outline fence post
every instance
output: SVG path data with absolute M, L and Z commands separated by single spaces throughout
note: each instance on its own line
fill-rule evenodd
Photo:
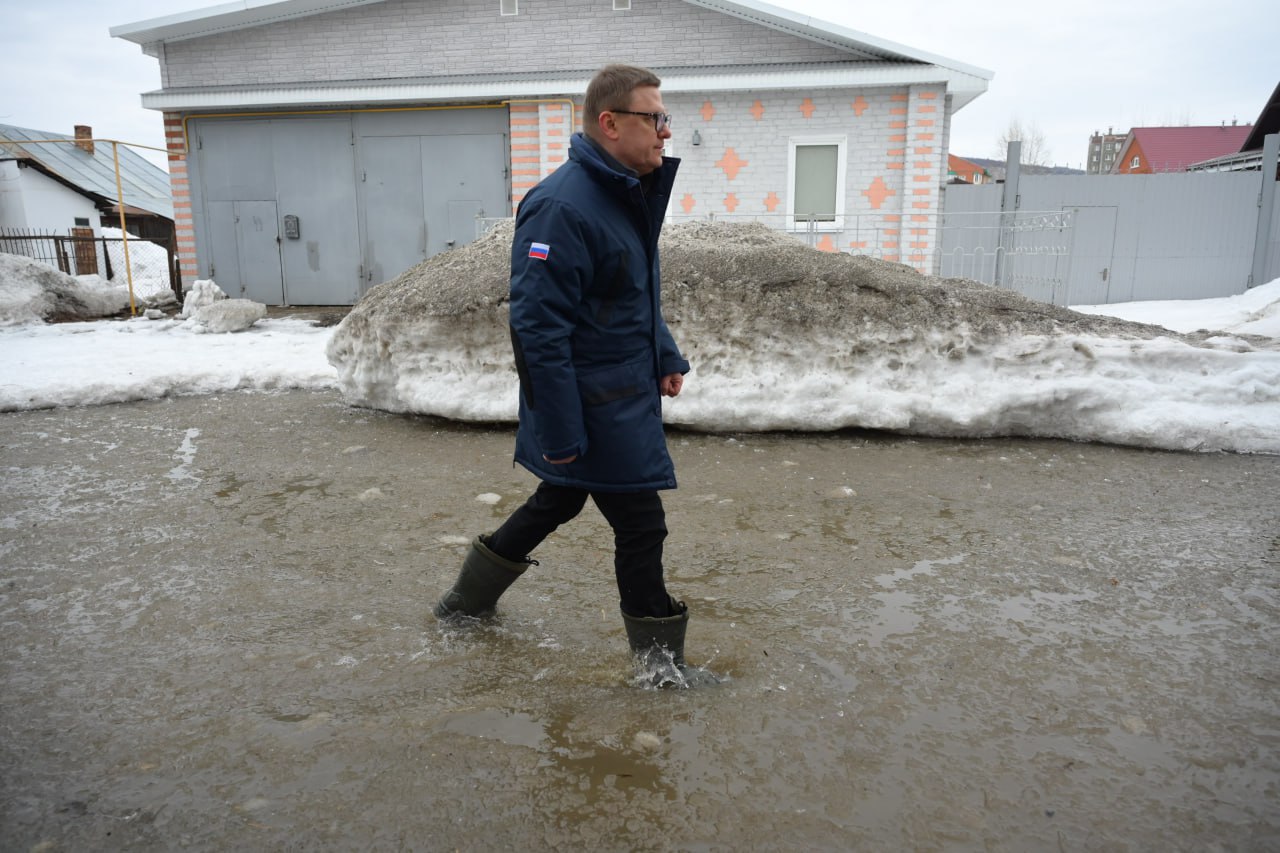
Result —
M 1270 133 L 1264 137 L 1263 154 L 1261 168 L 1262 181 L 1259 196 L 1259 206 L 1251 271 L 1247 284 L 1247 289 L 1264 284 L 1263 278 L 1265 274 L 1271 228 L 1272 212 L 1275 206 L 1277 163 L 1277 158 L 1280 153 L 1280 135 Z
M 1007 143 L 1006 174 L 999 217 L 999 229 L 993 281 L 996 287 L 1004 287 L 1005 262 L 1008 250 L 1006 243 L 1009 233 L 1006 223 L 1011 223 L 1016 216 L 1019 192 L 1021 141 L 1013 139 Z

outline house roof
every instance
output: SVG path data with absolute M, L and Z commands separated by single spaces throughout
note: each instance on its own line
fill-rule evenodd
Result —
M 1265 136 L 1272 134 L 1280 133 L 1280 84 L 1278 84 L 1255 122 L 1252 130 L 1240 149 L 1241 152 L 1259 150 L 1263 148 Z
M 1162 127 L 1132 128 L 1112 170 L 1118 170 L 1122 164 L 1128 162 L 1131 147 L 1137 143 L 1154 171 L 1184 171 L 1188 165 L 1238 151 L 1252 129 L 1250 125 L 1214 126 Z
M 991 71 L 902 45 L 756 0 L 682 0 L 689 3 L 848 52 L 851 63 L 709 69 L 663 69 L 664 90 L 675 91 L 790 88 L 794 86 L 833 88 L 854 85 L 906 85 L 930 82 L 945 82 L 956 110 L 986 91 Z M 364 92 L 364 99 L 389 96 L 394 100 L 423 100 L 466 97 L 483 98 L 562 94 L 570 83 L 581 92 L 590 76 L 579 72 L 566 75 L 470 75 L 466 77 L 338 83 L 312 86 L 263 87 L 256 91 L 245 87 L 208 87 L 145 93 L 142 105 L 154 109 L 269 106 L 273 103 L 300 103 L 286 96 L 294 92 L 306 99 L 302 103 L 343 103 Z M 111 27 L 110 35 L 142 45 L 195 38 L 379 2 L 384 0 L 238 0 L 212 7 Z
M 985 173 L 986 169 L 982 166 L 973 162 L 949 153 L 948 156 L 948 171 L 954 173 L 971 173 L 975 172 L 980 173 Z
M 74 188 L 113 204 L 117 198 L 115 163 L 111 145 L 98 141 L 93 155 L 74 144 L 76 138 L 66 135 L 0 124 L 0 159 L 28 161 L 38 165 L 41 170 Z M 174 214 L 169 177 L 167 173 L 124 145 L 118 145 L 121 186 L 124 204 L 172 219 Z M 66 140 L 66 142 L 35 142 L 31 140 Z

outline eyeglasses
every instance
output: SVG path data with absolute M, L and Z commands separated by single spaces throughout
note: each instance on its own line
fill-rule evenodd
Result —
M 610 112 L 648 117 L 654 122 L 655 132 L 660 133 L 671 126 L 672 122 L 672 117 L 670 114 L 653 112 L 638 112 L 629 110 L 615 109 Z

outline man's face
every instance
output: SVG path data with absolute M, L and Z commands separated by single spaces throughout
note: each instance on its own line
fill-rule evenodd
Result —
M 642 175 L 648 174 L 661 166 L 664 142 L 672 136 L 670 128 L 664 127 L 660 133 L 655 130 L 655 120 L 649 116 L 618 112 L 613 112 L 615 127 L 619 135 L 611 153 L 618 161 Z M 634 89 L 627 109 L 633 112 L 654 113 L 667 113 L 659 89 L 650 85 Z

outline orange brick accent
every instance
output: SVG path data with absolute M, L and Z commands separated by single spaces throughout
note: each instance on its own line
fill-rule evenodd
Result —
M 761 101 L 758 98 L 753 104 L 750 111 L 756 121 L 760 121 L 764 115 L 765 109 Z
M 891 101 L 898 102 L 904 102 L 908 100 L 908 95 L 901 93 L 898 93 L 891 95 Z
M 906 134 L 895 134 L 889 136 L 888 141 L 891 143 L 905 143 L 907 139 Z
M 817 243 L 815 248 L 821 251 L 832 253 L 837 251 L 837 249 L 830 234 L 824 234 L 821 240 Z
M 774 212 L 780 203 L 780 200 L 775 191 L 771 191 L 765 199 L 764 205 L 769 212 Z
M 919 156 L 933 155 L 935 149 L 931 146 L 919 146 L 914 149 L 914 153 Z
M 861 117 L 862 113 L 869 107 L 869 103 L 860 95 L 855 98 L 852 107 L 857 117 Z
M 919 119 L 916 123 L 916 127 L 931 127 L 935 126 L 936 122 L 931 119 Z
M 690 214 L 696 205 L 696 199 L 690 194 L 686 193 L 682 199 L 680 204 L 685 213 Z
M 912 178 L 916 182 L 927 182 L 933 180 L 933 176 L 927 175 L 916 175 Z
M 704 103 L 701 109 L 701 114 L 704 121 L 708 122 L 712 121 L 716 111 L 711 101 L 707 99 Z
M 907 123 L 904 121 L 891 121 L 888 126 L 892 129 L 900 129 L 905 130 L 907 127 Z M 905 136 L 904 139 L 905 142 Z
M 925 105 L 918 108 L 918 112 L 923 114 L 936 113 L 937 109 L 936 106 L 930 105 Z
M 929 169 L 933 167 L 933 164 L 927 161 L 915 161 L 913 168 L 922 169 Z
M 816 108 L 811 99 L 812 98 L 806 97 L 803 101 L 800 107 L 800 110 L 805 119 L 811 119 Z
M 874 209 L 880 209 L 886 199 L 891 196 L 895 195 L 895 192 L 888 187 L 882 177 L 877 176 L 868 187 L 862 193 L 868 200 Z
M 936 92 L 923 92 L 918 96 L 923 100 L 934 100 L 938 97 Z
M 912 207 L 915 209 L 929 209 L 932 205 L 928 202 L 914 201 L 916 202 L 912 202 Z
M 918 196 L 923 195 L 928 195 L 932 194 L 932 190 L 927 188 L 916 188 L 912 190 L 913 194 Z
M 899 148 L 897 149 L 891 149 L 886 152 L 888 157 L 901 157 L 905 155 L 905 149 Z
M 714 164 L 723 170 L 729 180 L 734 180 L 742 169 L 749 165 L 749 161 L 742 160 L 737 155 L 734 149 L 731 147 L 726 149 L 725 153 L 720 160 Z
M 907 107 L 892 107 L 889 111 L 890 115 L 901 116 L 907 115 Z
M 926 134 L 917 134 L 916 138 L 919 141 L 932 141 L 936 139 L 935 134 L 928 133 Z
M 729 193 L 724 200 L 724 206 L 729 213 L 734 213 L 739 203 L 739 201 L 734 193 Z
M 887 168 L 896 170 L 900 170 L 904 169 L 904 164 L 900 162 L 890 162 L 887 164 Z

